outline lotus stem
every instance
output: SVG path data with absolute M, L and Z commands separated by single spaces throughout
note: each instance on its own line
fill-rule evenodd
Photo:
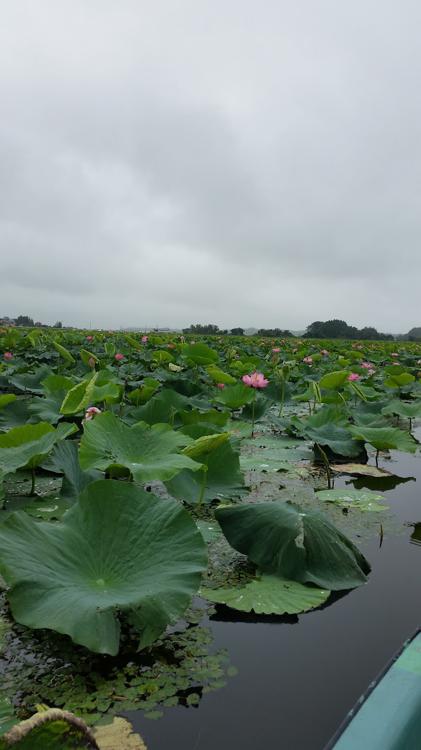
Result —
M 208 467 L 206 463 L 204 463 L 203 466 L 203 475 L 198 504 L 199 508 L 201 506 L 203 502 L 207 484 L 207 477 Z
M 32 496 L 36 495 L 35 490 L 35 478 L 36 480 L 35 473 L 35 468 L 33 465 L 31 468 L 31 487 L 29 495 Z
M 328 489 L 332 489 L 332 475 L 329 462 L 327 455 L 318 442 L 316 445 L 322 458 L 326 471 L 328 485 Z
M 283 416 L 282 415 L 284 405 L 285 395 L 285 380 L 282 380 L 281 392 L 281 396 L 279 413 L 279 417 Z

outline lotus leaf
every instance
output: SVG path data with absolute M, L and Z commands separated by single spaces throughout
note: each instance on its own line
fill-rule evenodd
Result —
M 304 512 L 294 505 L 278 501 L 229 507 L 222 507 L 216 510 L 215 515 L 228 541 L 235 549 L 244 554 L 263 571 L 274 573 L 284 578 L 312 583 L 323 588 L 334 590 L 349 589 L 367 582 L 366 574 L 371 570 L 368 562 L 351 541 L 331 524 L 325 516 L 314 511 Z
M 202 596 L 212 602 L 224 604 L 239 611 L 270 615 L 296 614 L 308 611 L 322 605 L 328 598 L 331 592 L 324 589 L 304 585 L 296 581 L 284 579 L 276 575 L 263 573 L 243 586 L 228 588 L 208 589 L 202 590 Z
M 182 615 L 199 585 L 201 574 L 206 566 L 206 551 L 202 536 L 188 513 L 175 500 L 159 499 L 133 485 L 109 480 L 101 480 L 89 485 L 60 523 L 35 522 L 22 511 L 8 517 L 0 528 L 0 570 L 10 588 L 8 595 L 13 615 L 18 622 L 32 628 L 48 628 L 70 636 L 74 641 L 93 651 L 115 655 L 119 650 L 120 628 L 118 613 L 126 615 L 139 632 L 140 648 L 148 647 L 168 626 Z
M 370 427 L 359 425 L 349 427 L 353 435 L 358 440 L 362 440 L 370 444 L 377 450 L 389 450 L 394 449 L 407 452 L 414 453 L 419 445 L 418 441 L 409 433 L 397 428 L 389 427 Z
M 56 429 L 47 423 L 41 422 L 35 425 L 30 424 L 13 428 L 6 433 L 0 435 L 0 468 L 5 474 L 12 473 L 18 469 L 27 466 L 32 468 L 40 464 L 52 449 L 56 442 L 62 440 L 77 430 L 76 424 L 62 423 Z
M 128 469 L 136 481 L 145 483 L 154 480 L 166 481 L 171 479 L 183 469 L 199 470 L 202 465 L 177 451 L 193 441 L 189 437 L 173 430 L 168 425 L 162 424 L 149 425 L 141 422 L 130 427 L 110 412 L 106 412 L 98 415 L 94 420 L 86 423 L 80 446 L 80 466 L 85 470 L 94 468 L 106 471 L 116 466 Z
M 332 490 L 323 490 L 317 492 L 317 498 L 325 502 L 334 503 L 344 508 L 356 508 L 362 511 L 369 512 L 379 512 L 387 510 L 387 506 L 382 503 L 384 496 L 374 492 L 344 488 Z

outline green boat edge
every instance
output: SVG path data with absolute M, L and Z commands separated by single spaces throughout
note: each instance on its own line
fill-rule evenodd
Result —
M 324 750 L 398 750 L 419 750 L 421 746 L 421 627 L 405 642 L 400 650 L 386 666 L 357 702 Z

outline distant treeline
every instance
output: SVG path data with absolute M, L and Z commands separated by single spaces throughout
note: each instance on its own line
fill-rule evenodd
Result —
M 225 335 L 242 336 L 249 332 L 245 328 L 237 327 L 230 329 L 220 329 L 216 324 L 193 324 L 188 328 L 184 328 L 182 333 L 192 334 L 215 335 Z M 253 331 L 254 335 L 281 338 L 291 337 L 294 335 L 288 330 L 282 330 L 278 328 L 272 329 L 260 329 Z
M 308 326 L 305 333 L 300 337 L 305 338 L 332 339 L 353 339 L 376 340 L 393 340 L 396 338 L 391 334 L 378 332 L 376 328 L 372 327 L 365 327 L 359 330 L 357 327 L 348 325 L 345 321 L 337 319 L 326 321 L 315 321 Z M 238 327 L 228 330 L 221 329 L 215 324 L 193 324 L 188 328 L 183 329 L 184 333 L 192 334 L 215 335 L 229 335 L 240 336 L 252 333 L 257 336 L 275 338 L 286 338 L 295 336 L 288 330 L 278 328 L 268 329 L 245 329 Z M 402 337 L 411 340 L 417 340 L 421 339 L 421 328 L 413 328 L 406 337 Z
M 7 316 L 0 318 L 0 325 L 8 326 L 29 327 L 49 327 L 48 325 L 39 321 L 34 321 L 34 319 L 27 315 L 20 315 L 15 318 L 11 318 Z M 57 321 L 53 327 L 56 328 L 62 328 L 62 321 Z

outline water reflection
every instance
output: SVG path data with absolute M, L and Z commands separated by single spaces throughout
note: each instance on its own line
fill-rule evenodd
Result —
M 412 476 L 406 477 L 401 477 L 394 475 L 389 475 L 382 477 L 375 477 L 361 476 L 350 479 L 345 482 L 346 485 L 352 484 L 355 489 L 366 489 L 383 492 L 395 489 L 399 485 L 412 481 L 416 481 L 416 478 Z

